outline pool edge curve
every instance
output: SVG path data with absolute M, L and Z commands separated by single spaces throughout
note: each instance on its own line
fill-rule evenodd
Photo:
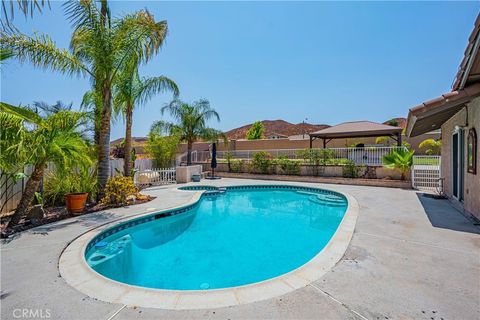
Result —
M 92 239 L 109 228 L 117 224 L 152 214 L 150 211 L 116 220 L 88 231 L 78 237 L 68 244 L 59 257 L 58 266 L 61 277 L 71 286 L 90 297 L 107 302 L 133 306 L 178 310 L 186 310 L 219 308 L 245 304 L 277 297 L 304 287 L 319 279 L 334 267 L 343 256 L 353 235 L 359 211 L 359 207 L 355 198 L 349 194 L 334 189 L 297 183 L 288 185 L 293 186 L 306 187 L 331 191 L 341 194 L 347 199 L 347 209 L 336 231 L 327 244 L 316 256 L 301 266 L 289 272 L 273 278 L 254 283 L 236 287 L 208 290 L 171 290 L 146 288 L 122 283 L 108 278 L 94 271 L 87 263 L 85 259 L 85 250 Z M 202 192 L 196 190 L 192 198 L 178 206 L 165 209 L 158 212 L 170 211 L 196 204 L 201 198 Z M 179 191 L 178 187 L 172 190 Z M 284 185 L 280 183 L 274 185 Z

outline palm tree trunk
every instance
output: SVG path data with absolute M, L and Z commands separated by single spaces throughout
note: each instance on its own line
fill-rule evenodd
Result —
M 192 164 L 191 161 L 192 143 L 191 140 L 190 142 L 189 140 L 187 143 L 187 165 L 190 166 Z
M 132 138 L 131 134 L 133 113 L 133 107 L 130 101 L 129 103 L 128 101 L 127 106 L 125 111 L 126 121 L 125 143 L 124 150 L 124 175 L 128 177 L 131 176 L 132 160 L 132 155 L 131 157 L 132 149 Z
M 111 108 L 111 87 L 106 85 L 104 89 L 103 109 L 102 110 L 101 127 L 99 139 L 98 152 L 98 169 L 97 178 L 99 191 L 98 194 L 98 199 L 102 198 L 104 194 L 104 189 L 110 174 L 110 164 L 109 160 L 110 148 L 110 130 Z
M 10 228 L 17 225 L 27 212 L 29 207 L 42 180 L 44 174 L 45 166 L 44 162 L 39 164 L 35 165 L 33 172 L 28 180 L 26 185 L 25 190 L 19 203 L 8 225 L 9 229 Z

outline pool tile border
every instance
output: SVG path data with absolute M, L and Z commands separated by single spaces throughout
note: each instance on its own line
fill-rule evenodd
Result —
M 359 211 L 358 202 L 350 195 L 342 192 L 307 186 L 300 184 L 261 184 L 257 185 L 247 185 L 225 186 L 226 190 L 268 189 L 298 190 L 316 193 L 342 195 L 347 201 L 347 209 L 342 220 L 335 233 L 327 244 L 317 255 L 304 265 L 283 275 L 256 283 L 231 288 L 207 290 L 173 290 L 153 289 L 130 285 L 107 278 L 99 274 L 89 267 L 85 259 L 85 252 L 97 243 L 106 237 L 124 229 L 154 220 L 156 215 L 161 214 L 167 216 L 183 213 L 192 209 L 199 204 L 199 200 L 205 196 L 202 191 L 209 190 L 217 190 L 219 187 L 206 185 L 180 187 L 175 190 L 195 191 L 195 195 L 186 203 L 177 207 L 155 212 L 147 211 L 134 218 L 128 217 L 122 222 L 116 221 L 89 231 L 76 239 L 66 247 L 59 259 L 59 270 L 61 275 L 71 286 L 93 298 L 108 302 L 117 303 L 133 306 L 180 310 L 217 308 L 237 305 L 269 299 L 279 296 L 303 287 L 317 280 L 332 268 L 343 256 L 353 235 L 354 230 Z

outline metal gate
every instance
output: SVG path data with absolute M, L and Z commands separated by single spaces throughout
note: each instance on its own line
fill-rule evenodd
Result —
M 432 191 L 440 194 L 443 193 L 443 188 L 440 169 L 441 163 L 441 156 L 413 156 L 413 163 L 411 171 L 412 179 L 412 187 L 415 189 L 427 191 Z

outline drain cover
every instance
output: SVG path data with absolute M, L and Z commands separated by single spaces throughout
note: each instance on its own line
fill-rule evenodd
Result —
M 201 289 L 204 290 L 209 289 L 210 286 L 209 283 L 202 283 L 200 286 Z

